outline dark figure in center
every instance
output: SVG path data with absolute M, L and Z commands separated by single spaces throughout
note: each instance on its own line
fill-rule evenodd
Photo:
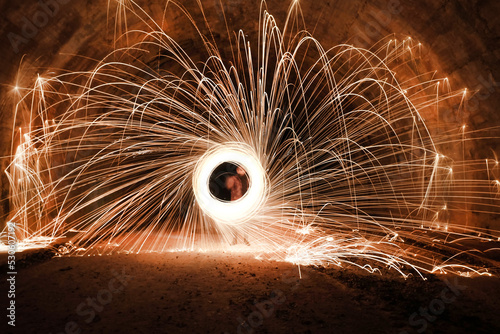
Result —
M 231 202 L 240 199 L 245 194 L 248 189 L 248 179 L 245 171 L 242 167 L 238 166 L 236 170 L 237 175 L 233 175 L 226 178 L 226 188 L 230 191 L 231 195 Z
M 230 191 L 231 195 L 231 202 L 240 199 L 247 192 L 248 188 L 248 178 L 245 171 L 242 167 L 238 166 L 236 170 L 237 175 L 233 175 L 226 178 L 226 188 Z M 236 245 L 238 242 L 238 236 L 239 232 L 234 228 L 234 237 L 232 245 Z M 243 234 L 243 241 L 246 245 L 250 245 L 245 234 Z

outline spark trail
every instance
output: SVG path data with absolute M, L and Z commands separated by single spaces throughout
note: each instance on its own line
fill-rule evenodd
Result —
M 484 210 L 498 215 L 497 165 L 487 162 L 488 180 L 472 179 L 464 170 L 480 164 L 475 160 L 456 161 L 440 152 L 440 144 L 463 144 L 463 136 L 432 135 L 421 113 L 455 104 L 462 108 L 466 93 L 449 89 L 448 81 L 429 74 L 404 75 L 415 62 L 421 46 L 408 38 L 385 40 L 368 50 L 345 44 L 326 49 L 301 25 L 300 6 L 294 1 L 282 28 L 265 9 L 261 10 L 259 35 L 252 44 L 241 30 L 227 37 L 231 40 L 230 57 L 222 57 L 207 20 L 198 24 L 180 4 L 168 3 L 182 9 L 197 31 L 204 62 L 194 61 L 192 50 L 184 50 L 158 23 L 132 1 L 121 1 L 117 10 L 140 20 L 143 29 L 126 30 L 117 40 L 128 45 L 119 47 L 87 72 L 66 72 L 53 77 L 38 77 L 33 87 L 22 91 L 16 111 L 18 115 L 31 115 L 13 139 L 20 140 L 7 172 L 11 183 L 11 221 L 16 223 L 25 246 L 48 244 L 63 236 L 70 236 L 70 247 L 76 255 L 98 248 L 104 253 L 118 250 L 134 252 L 231 248 L 231 241 L 243 236 L 251 245 L 243 247 L 259 256 L 268 256 L 300 264 L 331 265 L 353 264 L 374 271 L 373 263 L 402 272 L 445 272 L 489 274 L 469 261 L 476 253 L 463 249 L 462 240 L 494 241 L 500 233 L 468 226 L 458 219 L 467 200 L 469 205 L 489 201 Z M 241 166 L 248 172 L 249 186 L 241 200 L 223 201 L 210 191 L 210 177 L 216 168 L 226 162 Z

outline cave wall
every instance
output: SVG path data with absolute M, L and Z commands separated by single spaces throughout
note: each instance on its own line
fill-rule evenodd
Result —
M 471 131 L 500 125 L 500 114 L 496 111 L 500 102 L 500 76 L 498 61 L 500 57 L 500 1 L 460 0 L 455 1 L 441 0 L 374 0 L 370 1 L 352 0 L 308 1 L 302 0 L 301 5 L 304 21 L 317 39 L 327 48 L 343 42 L 361 47 L 368 47 L 392 33 L 399 38 L 407 35 L 422 43 L 422 51 L 427 71 L 437 71 L 439 77 L 448 77 L 452 87 L 456 89 L 468 88 L 470 96 L 463 114 L 451 113 L 441 115 L 441 122 L 448 124 L 448 128 L 459 127 L 464 122 Z M 8 214 L 8 184 L 4 171 L 10 160 L 13 128 L 22 125 L 14 122 L 15 106 L 19 96 L 13 86 L 29 87 L 38 74 L 60 73 L 60 69 L 84 69 L 88 63 L 84 57 L 100 59 L 112 50 L 116 18 L 123 18 L 121 8 L 112 3 L 108 9 L 108 0 L 73 1 L 67 0 L 27 0 L 20 2 L 0 0 L 0 9 L 4 19 L 0 22 L 2 57 L 2 69 L 0 73 L 0 93 L 2 97 L 0 105 L 0 149 L 1 165 L 0 188 L 1 192 L 0 219 L 4 221 Z M 197 39 L 192 38 L 194 31 L 181 12 L 173 8 L 169 10 L 165 20 L 161 20 L 164 14 L 164 0 L 136 1 L 159 22 L 163 22 L 163 29 L 189 51 L 196 53 Z M 257 35 L 260 2 L 255 0 L 223 0 L 224 13 L 230 30 L 243 29 L 248 36 Z M 219 0 L 203 0 L 204 12 L 215 34 L 227 34 Z M 494 152 L 498 152 L 500 141 L 496 139 L 472 143 L 466 148 L 469 157 L 494 158 Z M 267 8 L 282 25 L 291 1 L 268 1 Z M 196 7 L 196 1 L 180 1 L 190 10 L 197 21 L 202 19 L 202 14 Z M 500 137 L 498 127 L 482 132 L 483 137 Z M 230 52 L 228 43 L 221 47 L 221 54 Z M 130 28 L 138 23 L 130 19 L 127 23 Z M 493 227 L 500 229 L 500 222 L 495 222 Z M 476 224 L 492 224 L 482 222 Z

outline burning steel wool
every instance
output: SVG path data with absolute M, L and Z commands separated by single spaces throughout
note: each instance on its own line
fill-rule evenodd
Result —
M 434 73 L 401 74 L 412 72 L 420 58 L 421 45 L 408 38 L 384 40 L 369 50 L 343 44 L 326 50 L 301 23 L 299 2 L 292 2 L 285 25 L 279 26 L 271 14 L 261 9 L 259 36 L 247 37 L 242 30 L 229 34 L 232 54 L 222 56 L 208 21 L 199 24 L 181 7 L 196 29 L 203 50 L 194 55 L 177 43 L 163 27 L 132 1 L 121 1 L 119 10 L 141 21 L 143 29 L 129 29 L 116 39 L 117 44 L 125 43 L 88 71 L 66 72 L 52 76 L 38 76 L 32 88 L 16 87 L 19 97 L 16 113 L 29 119 L 12 138 L 20 141 L 8 171 L 11 188 L 12 217 L 24 247 L 48 246 L 58 239 L 68 241 L 64 249 L 71 254 L 184 250 L 239 250 L 298 264 L 327 265 L 353 264 L 375 272 L 374 262 L 402 273 L 451 272 L 463 275 L 488 274 L 481 252 L 468 249 L 464 241 L 496 241 L 500 232 L 468 226 L 460 216 L 470 203 L 484 203 L 484 212 L 499 213 L 497 160 L 459 161 L 440 152 L 441 143 L 462 145 L 466 130 L 431 135 L 421 111 L 432 107 L 438 111 L 457 104 L 460 113 L 468 91 L 452 91 L 447 78 L 436 78 Z M 468 177 L 467 168 L 488 170 L 486 179 Z

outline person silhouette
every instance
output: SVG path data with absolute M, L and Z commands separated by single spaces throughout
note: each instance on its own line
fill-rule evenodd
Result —
M 245 194 L 248 189 L 248 179 L 246 175 L 246 171 L 242 167 L 238 166 L 236 169 L 236 175 L 232 175 L 226 178 L 226 188 L 230 191 L 231 195 L 231 202 L 240 199 Z
M 232 175 L 226 178 L 226 187 L 230 192 L 231 196 L 230 197 L 232 202 L 238 200 L 244 196 L 248 189 L 248 178 L 245 171 L 242 167 L 238 166 L 236 169 L 236 175 Z M 240 233 L 236 227 L 233 230 L 234 237 L 232 245 L 236 245 L 238 242 L 238 236 Z M 250 245 L 245 234 L 243 234 L 243 241 L 246 245 Z

